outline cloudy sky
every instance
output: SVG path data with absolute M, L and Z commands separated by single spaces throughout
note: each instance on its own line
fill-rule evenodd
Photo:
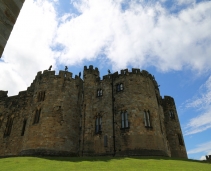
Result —
M 100 70 L 101 76 L 107 74 L 108 67 L 113 72 L 128 68 L 130 71 L 132 67 L 147 70 L 154 75 L 160 86 L 161 96 L 169 95 L 174 97 L 177 107 L 186 146 L 189 158 L 196 159 L 204 159 L 203 155 L 211 154 L 211 38 L 211 1 L 203 0 L 128 0 L 27 0 L 24 4 L 15 26 L 12 32 L 0 62 L 0 89 L 9 91 L 8 96 L 16 95 L 20 91 L 25 90 L 31 83 L 35 77 L 38 71 L 43 71 L 53 64 L 53 68 L 58 73 L 59 70 L 64 70 L 64 66 L 67 65 L 69 69 L 74 75 L 83 70 L 83 66 L 92 64 Z

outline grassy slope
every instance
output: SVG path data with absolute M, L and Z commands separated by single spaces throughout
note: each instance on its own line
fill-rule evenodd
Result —
M 56 170 L 63 171 L 75 171 L 82 170 L 84 171 L 89 170 L 96 171 L 103 170 L 112 171 L 110 170 L 121 171 L 126 170 L 128 171 L 133 170 L 150 171 L 154 170 L 163 171 L 167 170 L 176 171 L 211 171 L 211 164 L 203 162 L 191 160 L 182 160 L 169 158 L 149 157 L 125 157 L 127 158 L 119 157 L 114 158 L 110 157 L 90 157 L 92 158 L 84 157 L 80 158 L 58 157 L 45 157 L 47 158 L 41 157 L 13 157 L 9 158 L 0 158 L 0 171 L 36 171 L 40 170 L 45 171 L 52 171 Z

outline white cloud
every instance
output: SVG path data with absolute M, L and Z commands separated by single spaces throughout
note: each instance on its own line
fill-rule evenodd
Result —
M 2 58 L 4 62 L 0 62 L 0 66 L 1 70 L 0 75 L 0 79 L 1 85 L 0 89 L 5 90 L 9 90 L 9 95 L 17 94 L 21 90 L 26 90 L 27 86 L 29 86 L 38 71 L 41 70 L 47 69 L 51 64 L 55 66 L 54 54 L 50 48 L 53 43 L 53 38 L 55 34 L 57 26 L 56 16 L 56 12 L 53 7 L 52 4 L 45 0 L 43 1 L 40 0 L 36 1 L 31 0 L 27 0 L 24 4 L 17 21 L 14 27 L 9 40 L 7 44 Z
M 211 155 L 211 141 L 207 142 L 202 144 L 200 144 L 195 148 L 188 151 L 186 152 L 190 155 L 191 154 L 202 153 L 206 154 L 203 156 L 201 156 L 200 160 L 205 160 L 205 156 L 206 155 L 210 155 Z
M 206 130 L 211 128 L 211 75 L 206 82 L 200 87 L 201 91 L 200 95 L 195 97 L 195 98 L 188 100 L 187 104 L 186 105 L 187 108 L 194 108 L 198 109 L 199 112 L 200 110 L 200 114 L 197 116 L 191 119 L 190 120 L 187 124 L 185 128 L 185 135 L 188 135 L 198 133 Z
M 158 3 L 152 3 L 146 4 L 143 2 L 131 1 L 128 7 L 124 10 L 121 9 L 121 0 L 81 0 L 80 2 L 72 1 L 81 13 L 81 14 L 62 23 L 58 30 L 56 41 L 65 47 L 64 51 L 61 53 L 60 60 L 70 64 L 74 64 L 84 59 L 94 59 L 101 54 L 105 54 L 109 58 L 115 69 L 120 69 L 130 65 L 135 67 L 154 66 L 163 71 L 174 70 L 181 70 L 187 68 L 202 71 L 208 70 L 211 66 L 211 60 L 210 56 L 211 50 L 211 34 L 210 30 L 211 26 L 211 2 L 204 2 L 183 10 L 177 14 L 171 14 L 163 7 Z

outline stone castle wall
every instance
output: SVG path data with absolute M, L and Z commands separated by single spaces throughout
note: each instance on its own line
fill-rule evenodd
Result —
M 134 69 L 130 72 L 127 70 L 122 70 L 120 74 L 117 73 L 105 75 L 101 81 L 98 69 L 90 65 L 88 69 L 85 65 L 83 75 L 83 80 L 77 76 L 73 80 L 72 73 L 65 71 L 60 71 L 59 75 L 55 75 L 55 71 L 50 71 L 38 72 L 37 76 L 27 91 L 21 92 L 17 96 L 7 97 L 7 92 L 0 90 L 0 156 L 13 155 L 66 155 L 70 156 L 83 155 L 114 155 L 118 156 L 133 155 L 152 155 L 182 157 L 187 158 L 184 141 L 182 136 L 183 145 L 179 143 L 178 139 L 175 135 L 182 134 L 173 98 L 165 96 L 164 100 L 160 95 L 157 83 L 152 75 L 145 71 Z M 173 121 L 169 119 L 169 110 L 174 110 L 176 119 Z M 8 134 L 8 125 L 11 124 L 11 133 L 5 136 L 5 132 Z M 39 111 L 41 116 L 38 117 Z M 171 123 L 174 122 L 174 127 Z
M 0 0 L 0 59 L 1 57 L 3 52 L 10 35 L 11 32 L 18 16 L 21 9 L 25 0 Z

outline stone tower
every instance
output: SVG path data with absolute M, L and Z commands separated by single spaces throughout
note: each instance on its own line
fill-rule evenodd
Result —
M 0 59 L 1 57 L 3 52 L 10 35 L 11 32 L 13 28 L 18 16 L 21 9 L 25 0 L 1 0 L 0 3 Z
M 187 158 L 187 154 L 184 141 L 183 139 L 183 135 L 181 129 L 179 119 L 176 108 L 175 103 L 173 98 L 169 96 L 164 96 L 164 99 L 162 100 L 164 112 L 165 118 L 165 124 L 167 136 L 167 140 L 168 140 L 171 153 L 172 158 L 173 157 L 176 157 Z

